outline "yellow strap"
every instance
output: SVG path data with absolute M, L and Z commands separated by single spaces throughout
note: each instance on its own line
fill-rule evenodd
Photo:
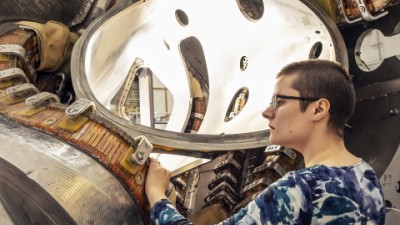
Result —
M 37 70 L 50 71 L 56 70 L 60 65 L 63 61 L 65 55 L 66 55 L 71 38 L 71 34 L 68 28 L 64 24 L 54 21 L 49 21 L 45 24 L 35 22 L 27 21 L 21 21 L 17 23 L 22 28 L 33 30 L 37 35 L 39 40 L 40 46 L 39 52 L 40 56 L 40 64 Z M 76 39 L 75 37 L 72 39 Z

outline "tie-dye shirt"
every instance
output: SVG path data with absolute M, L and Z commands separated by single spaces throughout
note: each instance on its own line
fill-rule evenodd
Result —
M 283 177 L 262 191 L 255 199 L 233 216 L 220 223 L 221 225 L 236 224 L 304 224 L 345 225 L 349 224 L 372 225 L 383 225 L 385 221 L 385 204 L 381 188 L 379 181 L 372 168 L 365 162 L 361 161 L 353 166 L 339 167 L 330 167 L 319 165 L 288 173 Z M 180 215 L 171 203 L 167 200 L 161 200 L 155 204 L 152 210 L 151 217 L 154 224 L 159 225 L 172 225 L 191 224 L 189 220 Z

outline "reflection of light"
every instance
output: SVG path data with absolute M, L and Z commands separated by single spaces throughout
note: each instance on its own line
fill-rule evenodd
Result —
M 355 51 L 356 51 L 355 57 L 358 67 L 364 71 L 372 71 L 376 69 L 383 63 L 384 59 L 389 58 L 395 56 L 400 57 L 400 49 L 397 47 L 400 40 L 400 34 L 392 35 L 387 37 L 379 30 L 375 29 L 371 29 L 364 32 L 359 38 L 356 45 Z
M 186 156 L 177 155 L 173 155 L 156 153 L 151 153 L 150 156 L 151 157 L 158 159 L 163 167 L 164 167 L 173 173 L 180 168 L 191 163 L 195 163 L 200 161 L 202 165 L 203 164 L 209 161 L 209 160 Z
M 320 59 L 335 59 L 335 51 L 331 37 L 321 21 L 301 1 L 265 0 L 263 17 L 257 21 L 250 21 L 245 18 L 238 8 L 236 1 L 194 0 L 153 0 L 138 3 L 122 11 L 104 22 L 90 39 L 85 58 L 85 66 L 87 77 L 91 90 L 99 102 L 109 109 L 111 100 L 119 90 L 132 66 L 134 58 L 144 59 L 144 63 L 172 94 L 174 103 L 166 130 L 183 131 L 191 110 L 190 88 L 179 46 L 181 41 L 194 36 L 201 44 L 206 62 L 201 62 L 206 65 L 209 79 L 209 93 L 207 100 L 207 111 L 198 133 L 218 134 L 223 133 L 243 133 L 266 129 L 268 125 L 267 119 L 262 118 L 261 113 L 268 105 L 273 91 L 275 75 L 280 68 L 290 62 L 307 59 L 314 43 L 321 42 L 323 46 Z M 228 122 L 224 121 L 226 112 L 235 93 L 242 88 L 249 89 L 249 98 L 240 113 Z M 165 167 L 173 171 L 185 164 L 195 162 L 198 158 L 166 155 L 157 156 Z M 175 12 L 178 8 L 188 15 L 188 24 L 183 27 L 176 21 Z M 240 69 L 240 58 L 247 56 L 248 65 L 245 71 Z
M 171 12 L 166 1 L 157 4 L 155 9 L 149 17 L 153 19 L 145 25 L 151 27 L 151 30 L 142 35 L 132 37 L 127 47 L 127 51 L 136 55 L 143 59 L 156 77 L 164 84 L 171 93 L 173 97 L 174 104 L 168 125 L 166 129 L 176 131 L 182 131 L 186 120 L 184 119 L 189 113 L 190 94 L 189 90 L 187 77 L 178 50 L 179 38 L 177 38 L 177 33 L 171 32 L 171 28 L 174 17 L 168 15 L 174 15 L 174 11 Z M 166 42 L 170 48 L 166 47 Z
M 209 80 L 209 91 L 207 111 L 198 133 L 242 133 L 266 129 L 268 122 L 261 116 L 261 112 L 268 106 L 273 88 L 275 75 L 280 68 L 289 62 L 307 59 L 314 43 L 320 41 L 323 46 L 320 58 L 335 59 L 331 36 L 321 21 L 306 7 L 300 1 L 264 1 L 264 15 L 259 21 L 248 21 L 240 11 L 236 1 L 211 1 L 179 0 L 171 1 L 153 0 L 144 2 L 137 7 L 132 7 L 118 14 L 102 25 L 95 35 L 90 45 L 94 49 L 87 51 L 90 55 L 87 64 L 88 79 L 94 94 L 106 106 L 122 84 L 134 58 L 141 58 L 172 94 L 174 102 L 169 122 L 166 129 L 176 131 L 183 131 L 191 111 L 190 87 L 179 47 L 181 41 L 189 37 L 197 37 L 204 51 Z M 225 114 L 234 95 L 240 88 L 248 88 L 250 95 L 245 107 L 237 116 L 228 122 L 224 122 Z M 188 25 L 181 27 L 174 14 L 179 8 L 188 16 Z M 239 63 L 242 56 L 248 57 L 248 68 L 242 72 Z

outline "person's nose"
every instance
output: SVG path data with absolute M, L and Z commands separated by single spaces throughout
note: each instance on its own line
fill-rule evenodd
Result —
M 271 106 L 269 106 L 262 112 L 262 116 L 267 119 L 270 120 L 272 119 L 274 115 L 274 111 Z

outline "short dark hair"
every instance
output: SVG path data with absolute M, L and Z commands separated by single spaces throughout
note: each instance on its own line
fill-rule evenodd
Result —
M 301 61 L 292 63 L 286 66 L 278 73 L 277 77 L 296 75 L 291 87 L 299 92 L 301 97 L 316 98 L 324 98 L 328 100 L 331 106 L 330 111 L 330 115 L 328 123 L 329 128 L 342 138 L 345 124 L 353 114 L 355 105 L 355 96 L 354 89 L 351 78 L 347 72 L 339 63 L 327 60 L 312 59 L 312 60 Z M 301 110 L 303 113 L 311 102 L 309 101 L 301 101 L 300 105 Z

